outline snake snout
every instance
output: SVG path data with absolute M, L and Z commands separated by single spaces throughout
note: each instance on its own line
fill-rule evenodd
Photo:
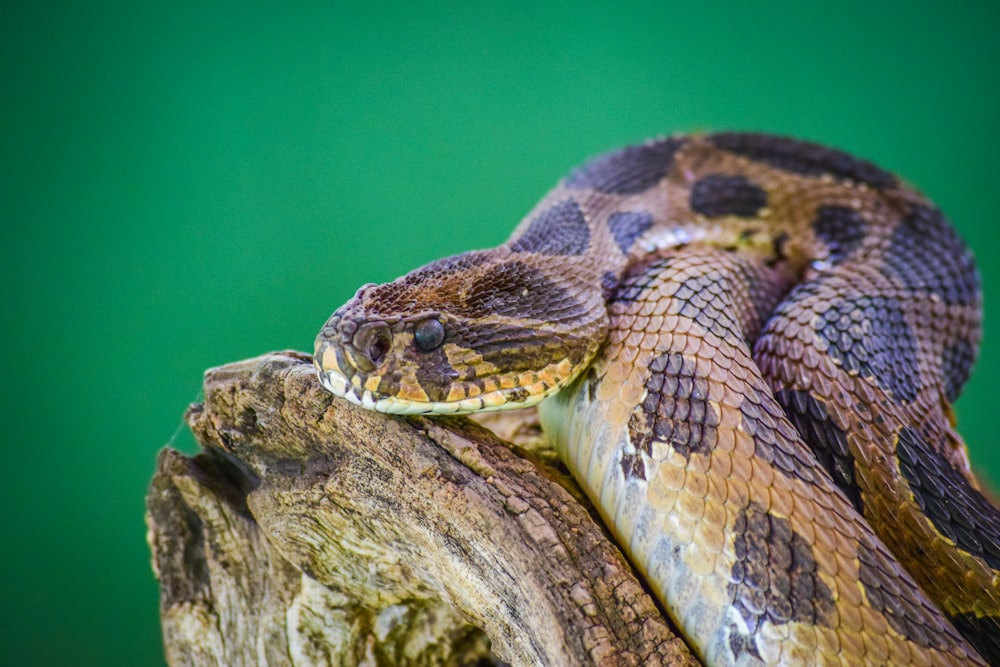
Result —
M 343 351 L 352 345 L 353 334 L 357 331 L 357 324 L 349 319 L 343 317 L 343 309 L 338 309 L 328 320 L 321 329 L 316 338 L 314 349 L 314 362 L 321 374 L 333 372 L 346 376 L 352 375 L 354 370 L 352 360 L 347 358 Z
M 336 371 L 349 377 L 356 371 L 367 373 L 374 371 L 384 360 L 392 345 L 392 334 L 388 323 L 379 320 L 359 322 L 338 312 L 329 319 L 316 338 L 315 351 L 316 366 L 323 372 Z

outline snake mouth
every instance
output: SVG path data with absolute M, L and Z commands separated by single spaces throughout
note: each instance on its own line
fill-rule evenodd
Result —
M 501 390 L 479 396 L 446 402 L 427 402 L 411 400 L 389 395 L 381 395 L 353 384 L 346 376 L 337 370 L 321 367 L 317 364 L 318 376 L 321 384 L 329 392 L 354 404 L 367 409 L 389 414 L 404 415 L 417 415 L 438 414 L 447 415 L 523 408 L 532 406 L 559 390 L 562 384 L 541 393 L 527 395 L 515 389 Z
M 329 392 L 354 404 L 367 409 L 389 414 L 412 415 L 436 413 L 440 411 L 435 403 L 419 403 L 391 396 L 381 396 L 371 391 L 353 385 L 348 378 L 336 369 L 325 369 L 317 364 L 318 376 L 321 384 Z
M 499 401 L 488 401 L 486 396 L 451 402 L 432 402 L 416 401 L 373 391 L 361 386 L 360 378 L 356 373 L 349 377 L 342 371 L 336 347 L 324 341 L 317 345 L 314 361 L 321 385 L 332 394 L 364 408 L 388 414 L 410 415 L 429 414 L 454 414 L 493 409 L 502 409 L 506 400 L 498 397 Z
M 475 396 L 448 401 L 419 401 L 373 391 L 364 387 L 360 376 L 354 374 L 350 377 L 341 371 L 335 346 L 322 344 L 317 347 L 314 362 L 321 385 L 332 394 L 363 408 L 389 414 L 410 415 L 442 414 L 447 415 L 522 408 L 532 406 L 561 389 L 571 378 L 549 384 L 537 385 L 530 390 L 524 387 L 504 387 Z

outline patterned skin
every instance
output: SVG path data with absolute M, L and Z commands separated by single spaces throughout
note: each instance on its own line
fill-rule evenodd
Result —
M 540 404 L 543 427 L 623 547 L 700 657 L 715 664 L 1000 664 L 1000 514 L 978 489 L 949 407 L 968 376 L 980 338 L 980 282 L 971 255 L 938 210 L 891 174 L 847 154 L 812 144 L 759 134 L 726 133 L 658 140 L 599 157 L 574 172 L 548 195 L 500 248 L 442 259 L 386 285 L 367 285 L 331 317 L 317 338 L 315 361 L 327 389 L 370 409 L 403 414 L 468 412 Z

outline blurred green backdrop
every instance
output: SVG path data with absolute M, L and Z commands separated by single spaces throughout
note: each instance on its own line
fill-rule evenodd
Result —
M 143 497 L 157 450 L 168 443 L 190 450 L 193 440 L 178 426 L 186 405 L 198 397 L 202 369 L 281 348 L 309 349 L 318 326 L 364 281 L 383 281 L 444 254 L 494 245 L 566 170 L 596 152 L 670 131 L 723 128 L 776 131 L 831 143 L 872 159 L 920 185 L 949 213 L 981 259 L 988 309 L 986 347 L 958 411 L 978 468 L 1000 482 L 1000 456 L 993 439 L 1000 343 L 992 304 L 1000 297 L 996 167 L 1000 154 L 1000 5 L 994 2 L 756 3 L 585 2 L 340 4 L 151 1 L 5 4 L 0 10 L 2 279 L 6 301 L 5 347 L 12 356 L 3 401 L 8 436 L 0 478 L 4 546 L 0 553 L 0 664 L 140 665 L 162 663 L 156 589 L 144 540 Z

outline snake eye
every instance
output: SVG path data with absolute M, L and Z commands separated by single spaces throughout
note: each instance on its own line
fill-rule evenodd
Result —
M 416 345 L 421 351 L 428 352 L 438 348 L 443 344 L 445 337 L 445 330 L 443 324 L 437 319 L 432 318 L 424 320 L 417 324 L 414 330 L 414 341 Z
M 360 361 L 371 367 L 366 370 L 372 370 L 381 362 L 391 347 L 391 334 L 387 325 L 383 323 L 366 324 L 359 328 L 353 339 L 354 346 L 362 355 Z

